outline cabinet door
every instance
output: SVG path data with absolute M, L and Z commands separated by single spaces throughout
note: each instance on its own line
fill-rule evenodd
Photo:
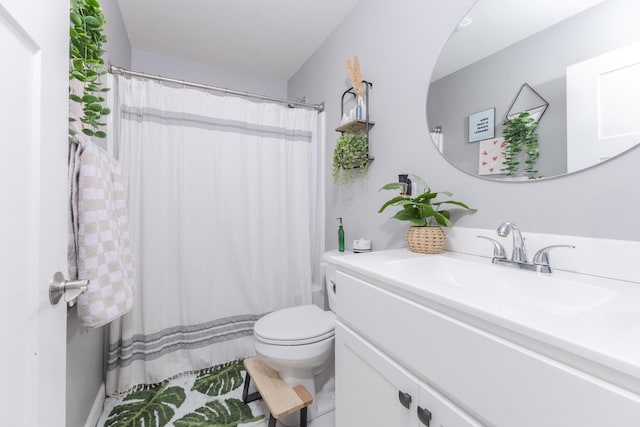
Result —
M 421 426 L 424 425 L 434 427 L 483 427 L 479 423 L 468 414 L 455 405 L 430 386 L 420 382 L 419 399 L 416 410 Z
M 353 427 L 357 426 L 378 427 L 417 427 L 416 404 L 418 398 L 419 388 L 416 380 L 395 363 L 338 322 L 336 328 L 336 427 Z

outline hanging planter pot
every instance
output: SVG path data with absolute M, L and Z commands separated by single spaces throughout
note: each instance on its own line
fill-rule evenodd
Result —
M 537 175 L 536 163 L 540 155 L 539 142 L 537 131 L 539 123 L 536 119 L 532 117 L 528 111 L 520 113 L 516 116 L 507 119 L 503 122 L 504 128 L 503 134 L 506 144 L 504 151 L 505 160 L 504 163 L 505 167 L 500 171 L 504 172 L 506 177 L 518 177 L 520 172 L 520 167 L 524 165 L 524 170 L 525 176 L 529 179 L 535 179 Z
M 338 139 L 333 153 L 332 176 L 335 183 L 340 184 L 347 184 L 353 181 L 356 177 L 356 169 L 359 173 L 362 177 L 367 175 L 370 160 L 368 154 L 368 143 L 367 134 L 363 131 L 354 132 L 348 131 L 342 134 Z
M 407 230 L 406 237 L 407 244 L 410 250 L 417 253 L 430 254 L 437 254 L 443 251 L 446 241 L 446 235 L 441 226 L 412 226 Z

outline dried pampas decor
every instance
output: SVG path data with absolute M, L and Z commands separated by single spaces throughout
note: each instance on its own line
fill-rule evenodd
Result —
M 350 60 L 351 59 L 346 59 L 346 66 L 348 73 L 350 79 L 353 87 L 358 97 L 363 97 L 364 93 L 362 81 L 362 76 L 360 66 L 359 58 L 357 54 L 354 57 L 353 65 Z

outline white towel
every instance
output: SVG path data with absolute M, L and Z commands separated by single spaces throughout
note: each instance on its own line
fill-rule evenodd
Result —
M 88 140 L 73 146 L 70 155 L 71 202 L 69 243 L 68 248 L 69 274 L 72 279 L 89 279 L 90 283 L 86 292 L 78 297 L 78 315 L 83 326 L 90 327 L 99 327 L 128 312 L 132 305 L 134 269 L 128 224 L 125 194 L 118 163 L 99 147 Z

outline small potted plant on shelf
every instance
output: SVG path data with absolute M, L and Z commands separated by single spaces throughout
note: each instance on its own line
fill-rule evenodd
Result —
M 333 153 L 332 176 L 335 183 L 344 184 L 351 182 L 355 179 L 355 169 L 359 168 L 361 175 L 367 175 L 369 163 L 367 134 L 363 131 L 354 132 L 348 131 L 339 136 Z
M 450 210 L 441 209 L 444 204 L 454 205 L 470 212 L 478 211 L 461 202 L 453 200 L 435 200 L 439 195 L 452 196 L 449 191 L 433 192 L 420 177 L 411 174 L 411 177 L 423 186 L 424 192 L 413 197 L 402 194 L 391 199 L 384 203 L 378 212 L 383 212 L 388 206 L 400 206 L 401 210 L 396 213 L 393 218 L 404 221 L 408 221 L 413 225 L 407 230 L 406 238 L 409 248 L 414 252 L 432 254 L 440 253 L 444 247 L 446 240 L 446 236 L 442 227 L 453 227 Z M 397 190 L 404 191 L 406 183 L 392 182 L 383 186 L 380 190 Z
M 503 123 L 504 127 L 503 134 L 506 144 L 504 151 L 505 158 L 503 171 L 507 177 L 513 177 L 517 176 L 520 168 L 520 161 L 524 158 L 525 167 L 524 171 L 529 179 L 535 179 L 538 172 L 535 168 L 536 162 L 540 155 L 537 129 L 539 122 L 531 116 L 529 112 L 525 111 L 512 118 L 507 118 Z

